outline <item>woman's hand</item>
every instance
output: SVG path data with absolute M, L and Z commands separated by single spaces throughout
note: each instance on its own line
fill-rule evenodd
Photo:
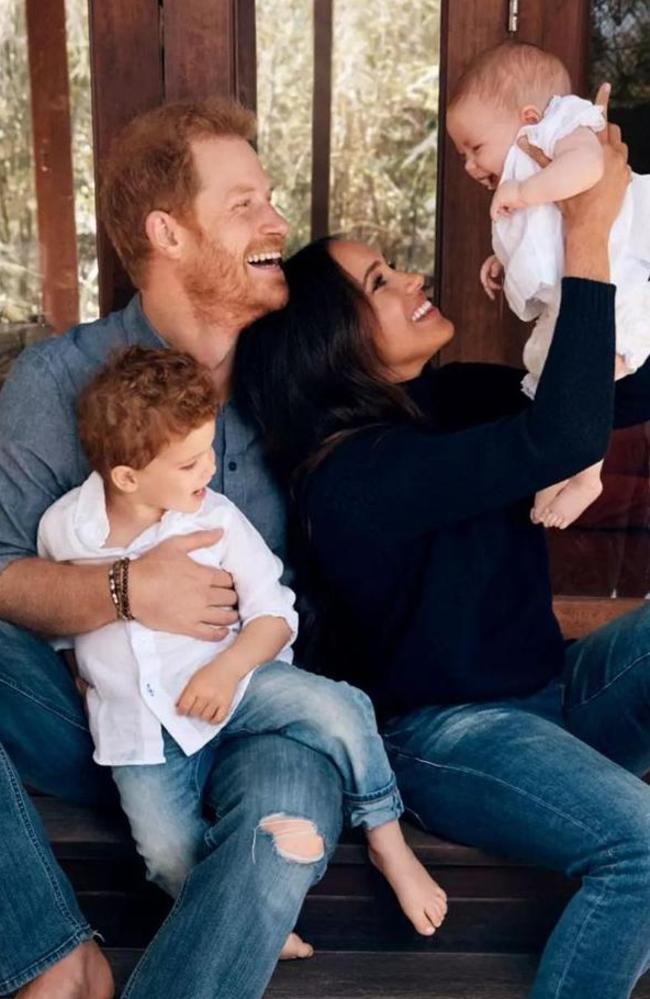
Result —
M 557 203 L 564 217 L 565 229 L 565 274 L 609 282 L 609 263 L 607 246 L 610 230 L 620 210 L 630 179 L 630 170 L 627 162 L 628 150 L 618 126 L 607 123 L 606 128 L 597 135 L 603 147 L 604 169 L 602 178 L 591 188 L 563 201 Z M 543 153 L 522 139 L 519 144 L 540 166 L 545 167 L 550 162 Z M 609 84 L 603 84 L 597 93 L 596 101 L 606 112 L 610 89 Z

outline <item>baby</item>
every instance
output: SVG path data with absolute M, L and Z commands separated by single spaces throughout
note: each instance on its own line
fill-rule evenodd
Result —
M 78 403 L 79 436 L 94 471 L 83 485 L 64 495 L 47 510 L 39 524 L 38 554 L 59 561 L 107 563 L 107 580 L 117 620 L 96 631 L 74 637 L 79 676 L 87 683 L 86 699 L 97 764 L 110 766 L 149 878 L 176 897 L 190 868 L 208 852 L 206 835 L 214 824 L 205 817 L 204 791 L 219 747 L 225 735 L 278 732 L 328 756 L 341 773 L 347 822 L 366 829 L 371 859 L 390 882 L 406 915 L 421 934 L 430 935 L 443 922 L 447 897 L 405 843 L 398 820 L 403 808 L 368 698 L 354 687 L 302 671 L 290 663 L 298 623 L 292 591 L 280 582 L 282 565 L 242 513 L 229 500 L 207 488 L 215 473 L 214 439 L 217 399 L 210 373 L 189 356 L 172 350 L 132 347 L 114 357 L 83 390 Z M 133 618 L 129 598 L 129 564 L 168 537 L 220 528 L 224 531 L 216 544 L 190 553 L 197 562 L 227 570 L 233 576 L 241 623 L 222 640 L 208 641 L 148 629 Z M 293 828 L 295 821 L 277 815 L 259 828 L 290 854 L 292 838 L 309 835 Z M 292 933 L 281 956 L 308 956 L 312 949 Z
M 606 127 L 604 109 L 571 94 L 571 81 L 563 64 L 557 57 L 530 44 L 506 42 L 479 55 L 464 73 L 455 90 L 447 112 L 447 129 L 472 178 L 494 192 L 490 211 L 494 254 L 485 260 L 479 277 L 490 299 L 502 285 L 511 309 L 524 321 L 538 320 L 523 352 L 528 373 L 521 384 L 524 392 L 532 398 L 550 346 L 559 305 L 563 258 L 562 216 L 555 203 L 597 184 L 603 172 L 603 150 L 596 133 Z M 611 279 L 617 286 L 616 310 L 617 346 L 615 377 L 620 378 L 642 366 L 650 351 L 650 176 L 634 175 L 610 238 Z M 530 517 L 548 527 L 565 528 L 601 493 L 600 462 L 570 479 L 539 491 Z M 551 161 L 542 169 L 516 144 L 523 136 Z

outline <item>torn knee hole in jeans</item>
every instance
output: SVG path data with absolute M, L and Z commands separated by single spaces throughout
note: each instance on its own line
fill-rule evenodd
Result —
M 301 864 L 312 864 L 321 860 L 324 855 L 324 843 L 322 837 L 318 834 L 315 824 L 309 819 L 288 816 L 283 813 L 276 813 L 263 818 L 256 828 L 252 847 L 253 861 L 255 863 L 255 845 L 258 832 L 262 831 L 271 837 L 275 848 L 279 856 L 286 860 Z

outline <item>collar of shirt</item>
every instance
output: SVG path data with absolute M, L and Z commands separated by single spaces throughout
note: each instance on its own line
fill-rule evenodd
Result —
M 106 497 L 104 483 L 99 473 L 93 471 L 80 488 L 74 516 L 74 525 L 81 541 L 90 549 L 103 549 L 110 532 L 110 527 L 106 507 Z M 131 552 L 137 549 L 149 549 L 157 543 L 159 536 L 168 537 L 173 535 L 175 522 L 179 520 L 179 525 L 186 521 L 187 515 L 168 509 L 160 519 L 143 531 L 126 546 L 115 546 L 115 552 Z M 204 508 L 204 501 L 198 513 Z M 108 554 L 113 548 L 106 548 Z

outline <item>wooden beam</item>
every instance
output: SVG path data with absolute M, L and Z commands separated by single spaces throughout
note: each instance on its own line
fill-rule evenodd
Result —
M 332 81 L 333 14 L 333 0 L 314 0 L 314 71 L 312 121 L 312 174 L 311 197 L 311 239 L 318 238 L 329 233 L 330 159 L 331 137 Z
M 64 0 L 26 0 L 26 17 L 29 63 L 40 263 L 44 316 L 57 333 L 78 322 L 79 314 L 77 257 L 68 72 L 67 62 L 65 8 Z
M 166 100 L 217 95 L 237 98 L 247 106 L 254 109 L 256 102 L 255 0 L 163 0 L 164 87 Z
M 555 613 L 559 621 L 563 635 L 567 638 L 581 638 L 617 618 L 644 605 L 650 607 L 649 603 L 641 599 L 622 598 L 565 597 L 559 596 L 554 599 L 553 605 Z
M 96 190 L 100 189 L 103 164 L 115 134 L 135 115 L 160 104 L 163 99 L 163 83 L 158 0 L 89 0 L 90 43 Z M 100 310 L 102 315 L 124 305 L 132 293 L 133 289 L 99 219 L 97 243 L 100 293 Z

